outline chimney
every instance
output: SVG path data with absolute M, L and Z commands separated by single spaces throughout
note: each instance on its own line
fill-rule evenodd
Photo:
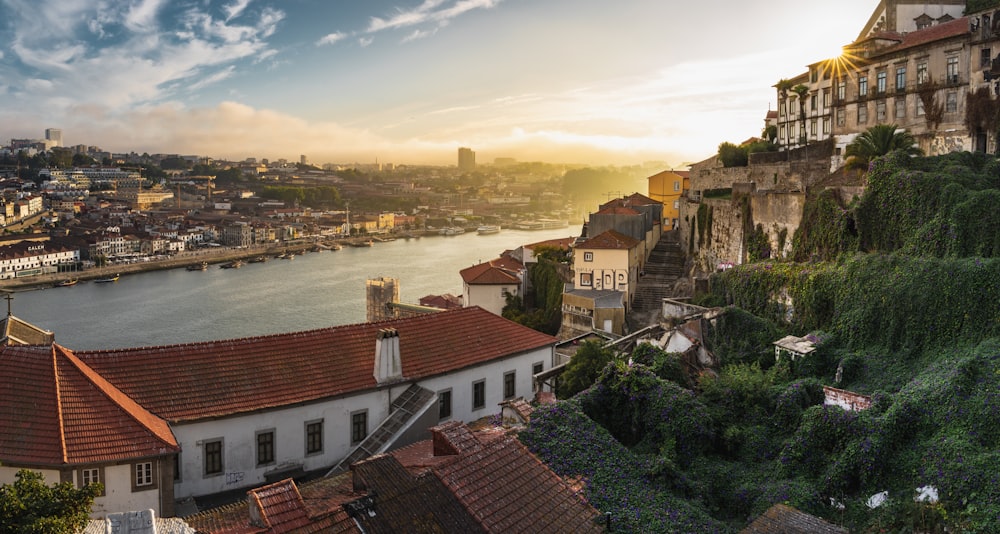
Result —
M 374 373 L 374 377 L 379 384 L 390 381 L 398 380 L 402 378 L 401 361 L 399 343 L 399 333 L 393 328 L 385 328 L 378 331 L 375 348 Z

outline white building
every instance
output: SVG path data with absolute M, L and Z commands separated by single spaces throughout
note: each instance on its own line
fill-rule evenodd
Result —
M 66 269 L 77 264 L 81 258 L 79 250 L 47 242 L 21 241 L 16 243 L 0 247 L 0 279 L 11 279 L 19 277 L 59 272 L 60 268 Z
M 45 472 L 47 480 L 103 481 L 107 492 L 95 502 L 95 517 L 112 512 L 151 508 L 164 518 L 173 515 L 173 500 L 256 486 L 302 472 L 328 470 L 342 461 L 349 462 L 425 438 L 427 428 L 447 419 L 468 422 L 499 412 L 499 402 L 534 393 L 533 375 L 553 367 L 555 339 L 477 308 L 464 308 L 424 316 L 244 339 L 77 353 L 55 344 L 4 348 L 0 353 L 0 390 L 19 393 L 0 396 L 0 483 L 11 480 L 20 466 Z M 80 391 L 102 390 L 100 404 L 80 404 L 76 393 L 56 395 L 58 388 L 78 385 L 55 380 L 52 364 L 93 385 Z M 131 443 L 138 438 L 158 445 L 156 455 Z M 65 404 L 61 420 L 53 416 L 60 401 Z M 61 442 L 68 453 L 53 451 Z

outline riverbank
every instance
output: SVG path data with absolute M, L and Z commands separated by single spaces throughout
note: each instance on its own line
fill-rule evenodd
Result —
M 116 264 L 79 271 L 42 274 L 29 277 L 11 279 L 0 282 L 0 291 L 11 292 L 49 288 L 64 280 L 73 279 L 83 282 L 112 277 L 116 275 L 125 275 L 187 267 L 205 262 L 214 265 L 237 260 L 246 260 L 261 256 L 273 257 L 284 252 L 300 254 L 317 246 L 316 242 L 302 241 L 300 242 L 287 242 L 279 244 L 257 245 L 243 248 L 225 247 L 207 248 L 181 252 L 163 259 Z M 352 240 L 339 240 L 341 246 Z

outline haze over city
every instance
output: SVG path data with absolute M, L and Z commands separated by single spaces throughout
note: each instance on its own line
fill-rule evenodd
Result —
M 629 0 L 612 4 L 598 0 L 453 0 L 334 2 L 315 0 L 274 1 L 254 0 L 208 1 L 0 0 L 0 139 L 39 137 L 45 128 L 62 128 L 65 144 L 97 145 L 108 151 L 196 154 L 235 160 L 250 156 L 292 159 L 306 153 L 312 161 L 454 164 L 457 146 L 473 146 L 481 163 L 497 157 L 590 164 L 628 164 L 657 159 L 675 167 L 710 156 L 721 141 L 739 142 L 760 132 L 766 110 L 775 106 L 774 83 L 810 63 L 834 56 L 861 31 L 857 13 L 870 12 L 876 0 L 810 3 L 781 0 L 769 3 L 714 1 L 681 4 L 659 0 Z

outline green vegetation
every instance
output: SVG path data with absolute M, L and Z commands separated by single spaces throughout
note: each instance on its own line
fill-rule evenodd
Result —
M 872 162 L 867 192 L 852 206 L 845 206 L 832 194 L 812 197 L 803 226 L 793 240 L 797 258 L 825 260 L 808 263 L 761 261 L 714 274 L 701 301 L 730 305 L 722 315 L 705 324 L 704 341 L 721 363 L 717 373 L 678 379 L 678 358 L 641 347 L 630 355 L 613 355 L 589 387 L 553 406 L 538 408 L 521 439 L 560 475 L 583 477 L 587 499 L 603 512 L 611 512 L 616 532 L 736 532 L 774 503 L 785 503 L 858 532 L 992 532 L 1000 521 L 1000 293 L 996 198 L 1000 165 L 991 157 L 969 154 L 916 159 L 897 151 Z M 857 413 L 823 405 L 822 385 L 831 385 L 871 396 L 872 407 Z M 808 334 L 818 350 L 795 361 L 775 361 L 772 342 L 789 333 Z M 591 350 L 580 360 L 581 376 L 593 377 L 601 355 Z M 940 499 L 937 503 L 915 501 L 918 487 L 936 487 Z M 866 504 L 870 496 L 888 490 L 888 502 L 874 510 Z
M 897 151 L 910 156 L 919 155 L 923 152 L 917 147 L 915 138 L 906 131 L 902 131 L 894 124 L 879 124 L 867 129 L 850 142 L 844 150 L 848 168 L 867 168 L 875 158 L 887 155 L 891 152 Z
M 103 486 L 99 483 L 76 488 L 72 482 L 64 482 L 49 486 L 45 485 L 42 475 L 33 471 L 22 469 L 16 475 L 16 479 L 13 484 L 0 486 L 0 532 L 30 534 L 72 534 L 82 531 L 88 520 L 94 498 L 103 493 Z
M 524 298 L 508 294 L 502 313 L 503 317 L 542 332 L 554 335 L 559 331 L 561 321 L 562 297 L 565 281 L 563 273 L 567 259 L 567 251 L 555 246 L 538 246 L 535 251 L 538 261 L 531 265 L 528 275 L 531 282 L 529 292 Z

